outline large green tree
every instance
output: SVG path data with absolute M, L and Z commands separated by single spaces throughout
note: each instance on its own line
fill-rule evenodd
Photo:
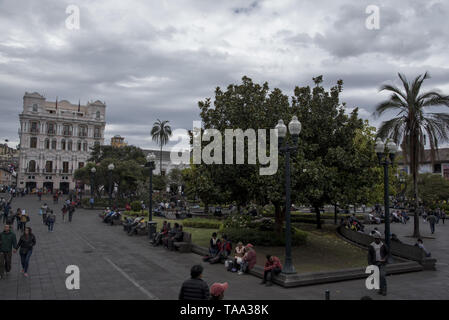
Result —
M 421 88 L 424 80 L 430 78 L 427 72 L 425 74 L 417 76 L 413 81 L 409 82 L 405 76 L 399 73 L 398 75 L 402 83 L 403 89 L 393 85 L 383 85 L 380 90 L 391 92 L 391 96 L 376 107 L 376 112 L 379 116 L 387 112 L 393 112 L 397 113 L 395 117 L 382 123 L 378 131 L 378 136 L 382 138 L 390 138 L 401 145 L 407 163 L 409 163 L 413 181 L 413 197 L 415 206 L 414 221 L 414 228 L 413 237 L 420 237 L 419 227 L 418 206 L 418 179 L 419 165 L 420 161 L 424 160 L 424 147 L 426 136 L 429 142 L 431 158 L 434 159 L 440 143 L 449 141 L 449 114 L 446 112 L 431 112 L 432 107 L 441 106 L 449 107 L 449 97 L 434 91 L 421 92 Z

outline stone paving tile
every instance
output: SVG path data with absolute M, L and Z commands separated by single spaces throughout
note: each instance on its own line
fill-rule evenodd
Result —
M 32 214 L 30 225 L 37 237 L 37 244 L 31 258 L 29 278 L 24 278 L 20 271 L 19 255 L 14 255 L 12 270 L 7 279 L 1 281 L 0 299 L 67 299 L 71 300 L 102 299 L 148 299 L 155 296 L 160 299 L 177 299 L 180 286 L 189 275 L 190 268 L 193 264 L 202 263 L 201 257 L 195 254 L 181 254 L 150 246 L 146 238 L 137 236 L 128 237 L 119 226 L 107 226 L 100 222 L 96 212 L 87 210 L 76 210 L 72 224 L 60 220 L 61 203 L 55 206 L 49 198 L 40 203 L 34 195 L 13 200 L 13 210 L 20 206 Z M 369 295 L 376 299 L 447 299 L 449 290 L 447 282 L 449 278 L 449 253 L 446 249 L 449 242 L 449 224 L 437 226 L 435 239 L 425 239 L 425 245 L 438 260 L 437 271 L 426 271 L 387 277 L 389 294 L 386 298 L 365 289 L 364 279 L 312 286 L 286 289 L 278 286 L 267 288 L 259 285 L 260 279 L 247 275 L 240 276 L 225 271 L 223 265 L 205 265 L 204 280 L 211 284 L 216 281 L 229 282 L 229 288 L 226 293 L 226 299 L 324 299 L 324 290 L 330 290 L 332 299 L 359 299 L 364 295 Z M 49 233 L 37 213 L 40 206 L 44 201 L 58 213 L 54 233 Z M 72 264 L 80 267 L 81 290 L 69 290 L 65 287 L 66 267 Z M 412 233 L 413 223 L 406 224 L 392 224 L 392 230 L 405 242 L 413 244 L 415 239 L 404 237 Z M 429 225 L 421 224 L 423 236 L 430 236 Z

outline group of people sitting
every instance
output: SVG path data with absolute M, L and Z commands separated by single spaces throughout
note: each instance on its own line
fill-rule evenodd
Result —
M 112 225 L 113 225 L 114 221 L 115 220 L 119 220 L 121 219 L 121 215 L 120 211 L 116 208 L 109 209 L 111 208 L 107 207 L 106 210 L 101 213 L 100 216 L 103 220 L 104 223 L 108 223 Z
M 203 261 L 208 262 L 212 264 L 217 263 L 224 263 L 228 271 L 232 272 L 236 272 L 240 275 L 247 273 L 255 267 L 257 260 L 257 255 L 253 245 L 249 243 L 244 246 L 242 242 L 238 242 L 236 247 L 233 250 L 232 244 L 226 235 L 222 235 L 221 240 L 218 236 L 216 232 L 214 232 L 210 240 L 209 250 L 209 254 L 203 257 Z M 279 258 L 271 255 L 267 255 L 264 270 L 264 279 L 261 284 L 272 285 L 272 280 L 273 276 L 278 275 L 282 270 L 282 265 Z
M 354 214 L 349 217 L 341 218 L 340 223 L 340 225 L 348 229 L 359 232 L 364 232 L 364 225 L 356 218 L 355 214 Z
M 392 219 L 391 222 L 401 223 L 406 224 L 406 222 L 410 219 L 408 216 L 408 215 L 404 209 L 404 211 L 398 210 L 393 210 L 391 218 Z
M 174 242 L 182 242 L 184 235 L 183 226 L 177 223 L 174 224 L 172 229 L 171 224 L 164 220 L 162 227 L 160 231 L 154 235 L 152 242 L 153 246 L 157 246 L 162 245 L 173 252 L 175 249 Z
M 123 223 L 123 227 L 125 232 L 130 236 L 137 234 L 139 230 L 146 229 L 146 224 L 145 219 L 142 215 L 133 219 L 128 217 Z

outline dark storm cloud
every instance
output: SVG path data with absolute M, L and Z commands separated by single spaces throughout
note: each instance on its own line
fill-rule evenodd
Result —
M 23 93 L 27 91 L 44 93 L 51 102 L 57 97 L 76 103 L 80 99 L 83 104 L 90 100 L 107 101 L 107 121 L 106 138 L 120 133 L 130 143 L 145 147 L 154 146 L 149 137 L 150 127 L 157 118 L 169 120 L 174 128 L 191 129 L 192 121 L 199 119 L 198 101 L 213 96 L 216 86 L 226 88 L 229 83 L 239 83 L 243 75 L 247 75 L 257 82 L 268 81 L 271 88 L 278 87 L 291 97 L 295 85 L 313 85 L 312 77 L 324 75 L 324 86 L 331 87 L 339 79 L 345 80 L 342 100 L 347 102 L 348 108 L 361 107 L 361 117 L 372 113 L 376 104 L 382 99 L 377 90 L 383 82 L 397 81 L 397 72 L 403 72 L 411 78 L 429 69 L 433 78 L 428 83 L 433 87 L 448 87 L 448 70 L 437 63 L 447 48 L 445 41 L 449 29 L 447 19 L 448 5 L 442 2 L 423 5 L 414 1 L 400 1 L 394 7 L 386 2 L 380 4 L 381 29 L 373 31 L 365 28 L 367 1 L 354 4 L 344 1 L 340 4 L 330 1 L 314 6 L 308 3 L 300 6 L 294 2 L 238 1 L 221 2 L 181 0 L 175 3 L 136 1 L 112 3 L 107 1 L 43 1 L 0 1 L 0 29 L 7 31 L 0 34 L 0 137 L 17 141 L 18 114 L 21 110 Z M 81 28 L 75 32 L 65 29 L 66 7 L 73 2 L 81 9 Z

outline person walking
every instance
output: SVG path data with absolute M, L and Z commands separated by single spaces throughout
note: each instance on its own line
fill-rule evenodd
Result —
M 29 222 L 30 219 L 28 215 L 27 214 L 25 209 L 23 209 L 20 218 L 20 229 L 23 234 L 24 232 L 26 227 L 26 223 Z
M 10 209 L 11 209 L 10 204 L 9 202 L 5 202 L 3 208 L 3 224 L 6 224 L 7 223 Z
M 191 278 L 185 281 L 182 285 L 179 295 L 179 300 L 210 300 L 210 293 L 209 288 L 206 282 L 201 279 L 204 268 L 200 265 L 194 265 L 191 269 Z
M 68 209 L 69 217 L 69 222 L 72 222 L 73 212 L 74 214 L 75 209 L 74 205 L 70 205 Z
M 446 214 L 444 210 L 442 210 L 441 213 L 441 219 L 443 223 L 444 225 L 445 223 Z
M 10 225 L 4 225 L 4 231 L 0 235 L 0 279 L 3 279 L 5 276 L 5 272 L 9 273 L 11 269 L 12 252 L 16 252 L 15 248 L 17 245 L 16 235 L 10 230 Z
M 62 214 L 62 221 L 65 222 L 66 218 L 66 217 L 68 210 L 66 205 L 64 205 L 61 210 Z
M 386 265 L 388 260 L 389 250 L 387 246 L 381 241 L 381 237 L 377 234 L 374 235 L 374 242 L 370 243 L 368 254 L 368 265 L 374 265 L 378 266 L 380 275 L 380 290 L 377 292 L 385 297 L 387 294 L 386 269 Z
M 25 275 L 23 276 L 28 277 L 28 270 L 30 258 L 32 254 L 33 250 L 33 246 L 34 247 L 36 243 L 36 239 L 30 227 L 26 227 L 24 233 L 20 238 L 15 250 L 20 249 L 19 252 L 21 259 L 22 270 L 21 272 Z
M 16 230 L 20 230 L 21 226 L 21 219 L 22 211 L 19 207 L 16 211 L 15 220 L 16 218 L 17 227 L 16 225 Z
M 429 214 L 428 218 L 427 216 L 427 221 L 429 222 L 431 233 L 434 234 L 435 230 L 435 224 L 437 220 L 436 216 L 433 214 Z
M 54 225 L 56 218 L 56 214 L 52 211 L 54 210 L 51 210 L 49 216 L 47 218 L 48 230 L 49 232 L 53 232 Z
M 46 203 L 45 202 L 43 206 L 41 206 L 42 214 L 42 218 L 43 224 L 46 224 L 46 222 L 48 210 L 49 209 Z

